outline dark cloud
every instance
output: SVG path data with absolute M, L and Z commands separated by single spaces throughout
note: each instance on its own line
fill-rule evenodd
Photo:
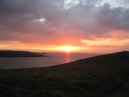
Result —
M 0 26 L 1 24 L 0 31 L 0 40 L 7 40 L 9 39 L 23 41 L 43 43 L 52 43 L 54 42 L 58 44 L 61 44 L 61 42 L 56 42 L 62 39 L 64 39 L 68 37 L 69 34 L 69 38 L 65 41 L 66 43 L 70 41 L 70 37 L 71 38 L 75 41 L 70 44 L 75 43 L 79 44 L 80 40 L 83 39 L 87 38 L 91 39 L 94 37 L 112 37 L 112 31 L 123 31 L 124 33 L 128 33 L 129 31 L 129 10 L 128 8 L 118 7 L 112 8 L 108 3 L 100 6 L 98 6 L 99 4 L 102 0 L 84 0 L 79 4 L 70 8 L 71 9 L 63 9 L 65 8 L 63 7 L 68 5 L 64 5 L 64 0 L 0 0 Z M 45 23 L 41 23 L 41 22 L 37 20 L 41 18 L 45 18 L 46 19 Z M 129 0 L 125 0 L 126 3 Z M 76 38 L 77 40 L 74 39 Z
M 129 21 L 128 23 L 129 15 L 129 9 L 119 8 L 111 8 L 110 5 L 106 4 L 102 7 L 100 7 L 100 9 L 98 13 L 97 19 L 100 26 L 101 27 L 105 28 L 107 31 L 110 30 L 108 31 L 113 30 L 123 30 L 128 31 L 129 29 Z

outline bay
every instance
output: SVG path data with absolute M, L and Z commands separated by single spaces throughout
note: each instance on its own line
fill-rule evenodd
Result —
M 41 67 L 45 67 L 57 65 L 65 63 L 67 63 L 81 59 L 91 57 L 96 55 L 98 54 L 94 54 L 80 53 L 47 53 L 46 55 L 50 57 L 0 57 L 0 68 L 3 69 L 11 69 L 24 68 L 28 68 Z

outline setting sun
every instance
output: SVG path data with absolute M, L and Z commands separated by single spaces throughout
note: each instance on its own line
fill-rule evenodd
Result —
M 61 49 L 62 50 L 68 53 L 76 50 L 76 47 L 72 46 L 62 46 Z

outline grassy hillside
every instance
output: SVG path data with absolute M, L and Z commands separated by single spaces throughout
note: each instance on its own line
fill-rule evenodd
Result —
M 46 55 L 38 53 L 37 53 L 25 51 L 18 51 L 4 50 L 0 50 L 0 57 L 42 57 Z
M 84 59 L 74 62 L 50 67 L 42 68 L 21 69 L 13 70 L 0 70 L 0 97 L 110 97 L 115 93 L 122 90 L 122 86 L 126 83 L 127 83 L 129 75 L 129 61 L 128 63 L 129 57 L 129 52 L 125 51 L 126 52 L 121 52 L 110 54 L 98 56 L 86 59 Z M 128 97 L 128 91 L 126 96 L 119 96 L 119 95 L 116 97 Z

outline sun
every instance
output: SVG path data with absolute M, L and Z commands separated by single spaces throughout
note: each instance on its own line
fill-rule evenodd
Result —
M 64 50 L 67 52 L 69 52 L 73 51 L 73 47 L 71 46 L 64 46 Z
M 69 53 L 77 49 L 73 46 L 62 46 L 61 49 L 66 52 Z

